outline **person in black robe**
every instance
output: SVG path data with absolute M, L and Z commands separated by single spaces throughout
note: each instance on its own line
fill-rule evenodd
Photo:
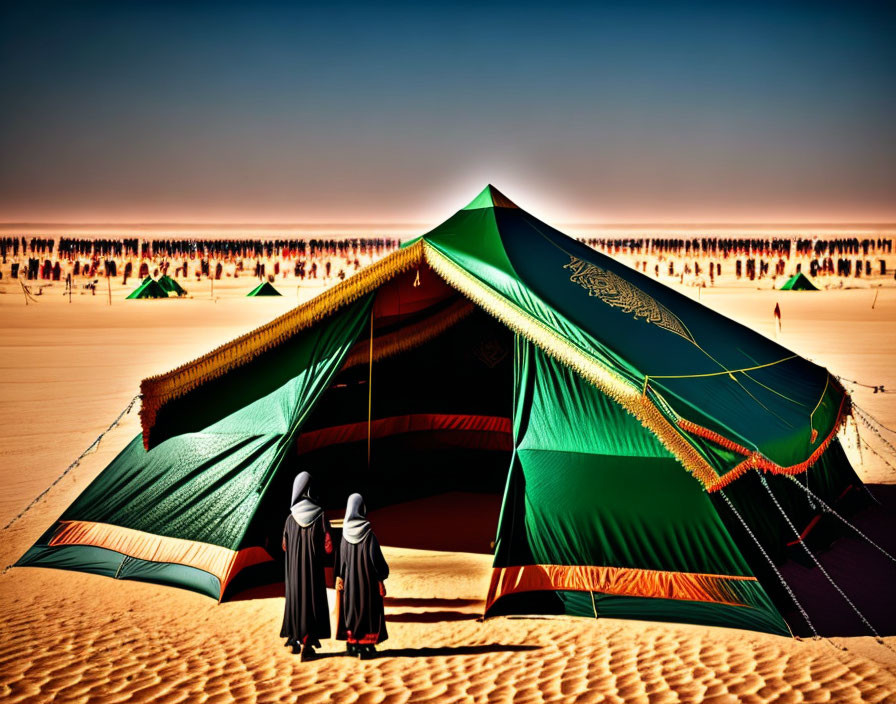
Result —
M 330 618 L 327 598 L 324 565 L 325 554 L 330 554 L 333 550 L 329 524 L 321 508 L 312 498 L 310 492 L 310 475 L 304 471 L 294 479 L 290 513 L 285 522 L 282 547 L 285 553 L 285 606 L 283 622 L 280 636 L 286 638 L 286 646 L 291 647 L 293 653 L 301 653 L 302 662 L 316 658 L 314 647 L 320 647 L 320 639 L 330 638 Z
M 366 509 L 361 495 L 356 493 L 349 496 L 343 528 L 343 535 L 335 568 L 337 592 L 339 596 L 337 640 L 347 640 L 347 654 L 365 659 L 372 657 L 375 651 L 375 645 L 387 639 L 383 599 L 386 594 L 384 583 L 389 574 L 389 569 L 366 515 Z

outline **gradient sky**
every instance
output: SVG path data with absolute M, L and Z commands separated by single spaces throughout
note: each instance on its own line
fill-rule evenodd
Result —
M 264 3 L 121 2 L 5 3 L 0 11 L 0 222 L 435 222 L 463 205 L 490 181 L 525 208 L 559 222 L 896 222 L 896 2 L 725 3 L 497 4 L 482 2 L 455 5 L 326 3 L 314 7 Z

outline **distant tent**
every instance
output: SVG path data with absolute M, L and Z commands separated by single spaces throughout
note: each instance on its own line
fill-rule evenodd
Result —
M 178 282 L 166 274 L 162 276 L 158 279 L 158 283 L 161 287 L 164 290 L 169 294 L 174 294 L 178 296 L 186 295 L 186 290 L 182 288 Z
M 249 293 L 246 297 L 271 296 L 281 296 L 282 294 L 274 288 L 272 284 L 268 282 L 263 282 Z
M 131 294 L 127 296 L 127 299 L 164 298 L 168 298 L 168 292 L 155 281 L 148 276 Z
M 802 273 L 797 273 L 781 286 L 781 290 L 798 290 L 815 291 L 820 290 Z
M 141 435 L 134 438 L 17 563 L 74 570 L 189 588 L 218 599 L 283 573 L 280 545 L 294 474 L 310 467 L 321 503 L 336 516 L 351 491 L 361 491 L 372 511 L 459 490 L 504 497 L 496 525 L 492 579 L 485 601 L 486 615 L 554 613 L 710 624 L 788 634 L 783 615 L 793 604 L 780 589 L 775 564 L 787 561 L 795 542 L 820 540 L 837 523 L 803 493 L 803 483 L 838 512 L 862 486 L 836 437 L 851 409 L 848 393 L 826 369 L 547 225 L 490 187 L 443 224 L 293 310 L 188 364 L 142 382 Z M 456 505 L 457 524 L 464 524 L 465 505 Z

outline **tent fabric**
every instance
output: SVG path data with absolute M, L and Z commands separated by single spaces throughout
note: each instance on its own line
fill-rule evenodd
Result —
M 811 282 L 812 281 L 801 272 L 796 274 L 789 279 L 781 286 L 780 290 L 796 290 L 815 291 L 820 290 Z
M 371 298 L 367 295 L 325 323 L 306 330 L 290 342 L 292 372 L 287 381 L 260 398 L 207 425 L 201 432 L 184 433 L 168 439 L 149 451 L 144 451 L 140 437 L 134 439 L 27 553 L 18 564 L 81 564 L 78 554 L 84 547 L 101 548 L 120 555 L 114 575 L 124 578 L 118 567 L 131 560 L 176 564 L 204 572 L 214 580 L 205 582 L 201 591 L 219 599 L 237 568 L 271 557 L 259 552 L 260 546 L 244 544 L 247 529 L 259 506 L 266 490 L 302 424 L 368 320 Z M 267 383 L 257 370 L 249 385 Z M 194 579 L 184 587 L 195 588 Z
M 180 296 L 186 295 L 186 290 L 182 288 L 178 282 L 174 279 L 166 274 L 159 278 L 157 282 L 161 288 L 169 294 Z
M 126 297 L 126 299 L 145 299 L 150 298 L 155 299 L 168 297 L 168 292 L 152 279 L 147 277 L 139 286 Z
M 498 533 L 494 571 L 486 608 L 509 594 L 551 590 L 576 591 L 723 604 L 751 609 L 755 616 L 752 628 L 786 634 L 788 630 L 733 541 L 711 501 L 658 439 L 604 394 L 531 343 L 518 337 L 515 361 L 514 453 Z
M 258 398 L 263 394 L 240 382 L 241 368 L 251 364 L 268 353 L 289 345 L 292 339 L 306 329 L 335 314 L 344 307 L 373 292 L 385 282 L 420 264 L 420 250 L 412 251 L 398 251 L 334 286 L 310 301 L 201 357 L 169 372 L 144 379 L 141 383 L 141 416 L 144 444 L 147 449 L 178 432 L 177 425 L 164 432 L 156 428 L 158 416 L 165 409 L 172 409 L 170 416 L 188 416 L 189 414 L 177 412 L 177 405 L 195 390 L 224 378 L 235 379 L 240 390 L 240 398 L 247 402 Z
M 775 494 L 806 531 L 818 520 L 782 474 L 800 474 L 829 505 L 858 482 L 835 437 L 850 409 L 848 394 L 828 372 L 775 343 L 566 236 L 528 214 L 489 185 L 472 203 L 436 228 L 291 312 L 177 369 L 142 381 L 141 433 L 88 488 L 19 562 L 181 585 L 220 598 L 239 571 L 271 560 L 263 521 L 278 504 L 277 491 L 288 456 L 298 456 L 304 422 L 317 407 L 327 407 L 326 423 L 309 427 L 306 442 L 321 448 L 354 447 L 374 435 L 400 443 L 458 441 L 466 452 L 482 449 L 507 451 L 509 466 L 496 539 L 494 570 L 487 600 L 489 614 L 554 610 L 577 615 L 615 614 L 743 627 L 784 634 L 787 627 L 770 598 L 746 541 L 721 498 L 723 489 L 779 560 L 786 558 L 788 536 L 757 477 L 764 471 Z M 339 370 L 350 369 L 354 393 L 367 389 L 376 363 L 401 374 L 400 357 L 485 312 L 491 324 L 514 338 L 513 400 L 507 384 L 508 420 L 487 408 L 404 408 L 390 401 L 382 418 L 366 420 L 322 399 Z M 430 355 L 426 373 L 438 373 Z
M 784 468 L 802 463 L 842 420 L 841 402 L 846 393 L 824 369 L 801 358 L 776 343 L 562 234 L 518 208 L 493 206 L 464 209 L 422 238 L 424 242 L 474 280 L 473 286 L 487 289 L 582 353 L 593 368 L 598 366 L 601 385 L 636 414 L 644 404 L 639 397 L 649 398 L 651 408 L 642 409 L 647 422 L 655 409 L 673 424 L 684 418 L 769 460 L 770 465 Z M 658 433 L 675 449 L 677 431 L 660 431 L 661 422 L 654 418 Z M 703 461 L 691 457 L 692 469 L 709 474 Z M 675 453 L 684 459 L 691 452 L 680 446 Z
M 247 297 L 270 296 L 283 296 L 273 285 L 268 282 L 263 282 L 246 295 Z

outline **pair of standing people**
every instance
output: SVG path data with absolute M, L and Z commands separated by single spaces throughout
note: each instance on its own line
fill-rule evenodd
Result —
M 311 476 L 303 471 L 294 480 L 290 512 L 284 527 L 282 547 L 285 553 L 285 608 L 281 636 L 286 638 L 286 644 L 305 661 L 316 658 L 315 648 L 320 647 L 320 640 L 330 638 L 331 633 L 324 567 L 325 555 L 332 554 L 334 549 L 329 522 L 310 492 Z M 379 544 L 367 518 L 363 498 L 358 494 L 352 494 L 348 500 L 340 545 L 334 568 L 337 596 L 337 640 L 347 640 L 347 654 L 364 658 L 372 657 L 376 645 L 387 638 L 383 601 L 386 592 L 384 584 L 389 572 Z

